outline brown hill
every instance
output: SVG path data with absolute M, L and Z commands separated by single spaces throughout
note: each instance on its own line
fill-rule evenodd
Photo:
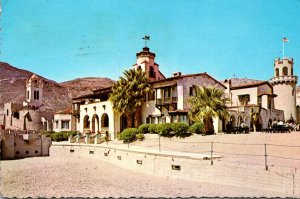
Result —
M 69 96 L 71 98 L 80 96 L 93 93 L 92 92 L 92 90 L 99 89 L 112 86 L 112 85 L 116 82 L 108 78 L 86 77 L 88 78 L 79 78 L 72 80 L 60 83 L 60 85 L 64 87 L 68 90 Z
M 26 79 L 32 76 L 33 73 L 29 71 L 19 69 L 12 66 L 7 63 L 0 62 L 0 106 L 3 106 L 3 104 L 8 102 L 21 103 L 25 100 L 25 89 Z M 68 94 L 66 89 L 54 81 L 47 79 L 43 77 L 39 76 L 44 80 L 44 86 L 43 95 L 44 103 L 47 108 L 55 111 L 66 108 L 71 106 L 71 100 Z
M 77 96 L 92 92 L 93 88 L 94 89 L 111 86 L 114 82 L 113 80 L 106 78 L 82 78 L 60 83 L 60 84 L 56 82 L 40 76 L 44 80 L 44 84 L 43 95 L 44 103 L 47 108 L 52 110 L 57 111 L 71 107 L 72 99 L 73 96 Z M 9 63 L 0 62 L 0 112 L 4 103 L 8 102 L 21 103 L 25 100 L 25 87 L 26 79 L 32 76 L 32 72 L 25 70 L 19 69 L 8 64 Z

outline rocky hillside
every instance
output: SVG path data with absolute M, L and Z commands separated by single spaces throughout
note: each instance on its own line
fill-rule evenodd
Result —
M 98 77 L 100 78 L 92 77 L 88 77 L 86 78 L 78 78 L 73 80 L 60 83 L 60 85 L 67 89 L 69 94 L 70 99 L 71 98 L 76 97 L 83 95 L 90 94 L 92 93 L 92 90 L 103 88 L 111 86 L 116 82 L 108 78 L 104 78 Z
M 47 108 L 56 111 L 71 107 L 72 97 L 81 95 L 92 92 L 93 88 L 94 89 L 110 86 L 115 82 L 107 78 L 84 78 L 72 80 L 67 82 L 59 83 L 45 78 L 40 76 L 44 81 L 44 89 L 43 91 L 44 103 Z M 9 102 L 22 103 L 25 98 L 25 87 L 26 79 L 32 76 L 32 72 L 16 68 L 4 62 L 0 62 L 0 112 L 4 103 Z

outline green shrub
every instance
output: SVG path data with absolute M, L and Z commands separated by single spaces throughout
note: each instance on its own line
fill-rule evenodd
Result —
M 72 136 L 73 137 L 77 135 L 79 133 L 76 131 L 71 131 L 67 132 L 63 132 L 65 133 L 69 136 L 67 137 Z
M 136 138 L 139 140 L 144 140 L 144 134 L 142 133 L 138 133 L 137 135 L 136 133 Z
M 197 122 L 195 123 L 191 126 L 189 128 L 189 132 L 199 134 L 203 134 L 204 132 L 204 126 L 203 122 Z
M 173 132 L 177 138 L 178 137 L 183 138 L 191 136 L 192 133 L 188 131 L 189 127 L 186 123 L 172 123 L 172 128 Z
M 149 124 L 149 125 L 148 129 L 149 133 L 154 134 L 158 134 L 159 133 L 157 129 L 157 124 Z
M 138 129 L 136 128 L 128 128 L 124 130 L 123 130 L 120 135 L 120 140 L 123 140 L 124 143 L 128 143 L 134 141 L 136 138 L 136 134 L 138 133 Z
M 64 141 L 68 140 L 68 138 L 66 134 L 62 132 L 55 132 L 51 134 L 51 137 L 53 141 L 59 142 L 60 141 Z
M 165 137 L 169 137 L 169 138 L 174 136 L 174 133 L 172 133 L 172 127 L 171 123 L 161 123 L 163 124 L 158 124 L 157 127 L 157 131 L 158 131 L 160 136 Z
M 139 133 L 145 134 L 149 133 L 149 128 L 150 124 L 143 124 L 139 126 L 138 129 Z

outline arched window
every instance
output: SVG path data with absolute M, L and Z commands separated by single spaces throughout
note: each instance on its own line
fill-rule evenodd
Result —
M 90 126 L 89 116 L 87 114 L 84 118 L 84 121 L 83 122 L 84 128 L 89 128 Z
M 283 67 L 283 73 L 282 71 L 283 75 L 284 76 L 288 75 L 288 69 L 285 65 L 285 67 Z
M 151 77 L 155 78 L 156 77 L 155 72 L 153 66 L 150 66 L 149 71 L 149 77 Z
M 108 127 L 109 125 L 109 118 L 107 114 L 105 113 L 104 113 L 101 118 L 101 127 Z
M 280 76 L 279 75 L 279 70 L 280 69 L 276 68 L 275 73 L 276 73 L 276 77 Z
M 138 65 L 137 70 L 141 70 L 141 66 L 139 66 Z
M 293 68 L 291 68 L 291 75 L 293 75 Z

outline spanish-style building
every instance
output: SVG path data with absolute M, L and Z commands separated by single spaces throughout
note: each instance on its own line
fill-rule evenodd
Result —
M 69 109 L 62 110 L 55 113 L 54 116 L 53 130 L 56 132 L 69 131 L 76 131 L 75 127 L 76 121 L 75 123 L 75 118 L 72 114 L 72 110 L 71 108 L 67 108 Z
M 22 104 L 16 103 L 4 103 L 4 120 L 3 122 L 6 129 L 25 130 L 41 130 L 41 129 L 49 131 L 52 130 L 53 118 L 53 110 L 47 110 L 43 103 L 43 80 L 39 77 L 34 74 L 26 81 L 26 98 Z

